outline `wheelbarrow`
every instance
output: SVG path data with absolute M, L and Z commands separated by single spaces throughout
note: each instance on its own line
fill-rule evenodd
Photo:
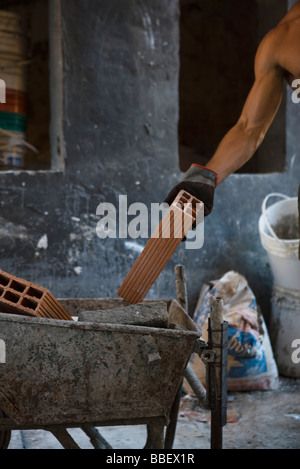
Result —
M 64 448 L 74 448 L 79 447 L 67 432 L 67 428 L 82 428 L 90 437 L 94 447 L 98 448 L 101 437 L 94 427 L 146 424 L 151 441 L 144 446 L 157 449 L 164 448 L 163 432 L 169 421 L 169 415 L 185 369 L 199 339 L 200 334 L 194 323 L 176 300 L 160 300 L 167 310 L 170 327 L 164 328 L 131 325 L 59 320 L 0 313 L 0 342 L 2 349 L 0 368 L 0 438 L 3 447 L 8 447 L 10 431 L 25 429 L 43 429 L 49 431 L 60 441 Z M 74 318 L 83 310 L 105 310 L 127 305 L 123 299 L 70 299 L 60 301 Z M 149 305 L 155 300 L 146 300 Z

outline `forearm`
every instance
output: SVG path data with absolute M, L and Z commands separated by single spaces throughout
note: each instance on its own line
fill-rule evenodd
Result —
M 238 122 L 225 136 L 219 145 L 215 153 L 211 159 L 206 165 L 207 168 L 215 171 L 218 175 L 218 182 L 221 182 L 234 172 L 244 165 L 254 154 L 262 139 L 261 135 L 253 130 L 249 131 L 242 123 Z

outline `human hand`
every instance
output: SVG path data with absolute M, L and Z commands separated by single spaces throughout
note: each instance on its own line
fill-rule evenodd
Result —
M 204 217 L 210 214 L 213 208 L 214 192 L 217 185 L 217 175 L 215 172 L 197 164 L 192 164 L 185 174 L 181 182 L 176 185 L 170 192 L 165 200 L 170 206 L 181 189 L 186 191 L 204 203 Z

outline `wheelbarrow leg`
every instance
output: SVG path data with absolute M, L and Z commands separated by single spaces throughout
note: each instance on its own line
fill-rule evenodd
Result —
M 181 382 L 172 406 L 169 417 L 170 421 L 166 431 L 165 445 L 165 449 L 172 449 L 174 441 L 177 424 L 178 415 L 182 391 L 183 379 Z M 178 302 L 186 312 L 188 307 L 187 293 L 186 282 L 185 267 L 181 265 L 176 265 L 174 271 L 175 269 L 175 276 L 176 294 Z
M 163 449 L 165 448 L 164 437 L 164 425 L 162 424 L 148 424 L 147 427 L 147 441 L 145 446 L 144 449 Z
M 11 438 L 11 430 L 0 430 L 0 449 L 7 449 L 9 445 Z M 6 416 L 5 415 L 0 408 L 0 422 L 3 417 L 4 420 Z
M 171 409 L 169 417 L 169 424 L 166 431 L 165 442 L 164 448 L 167 449 L 172 449 L 173 447 L 174 440 L 176 431 L 178 415 L 180 404 L 181 397 L 182 393 L 182 388 L 183 380 L 182 380 L 173 403 Z
M 91 443 L 94 447 L 96 449 L 113 449 L 110 445 L 102 436 L 98 430 L 94 427 L 88 424 L 83 424 L 81 427 L 82 429 L 90 439 Z
M 50 431 L 61 444 L 62 445 L 64 449 L 80 449 L 80 448 L 65 428 L 60 426 L 50 426 L 45 428 L 45 430 Z

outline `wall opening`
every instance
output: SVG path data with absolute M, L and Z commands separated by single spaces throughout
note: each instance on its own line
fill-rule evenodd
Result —
M 225 2 L 221 0 L 180 0 L 180 60 L 179 99 L 180 114 L 179 125 L 179 164 L 181 171 L 185 171 L 193 161 L 205 165 L 212 156 L 221 140 L 230 128 L 236 123 L 254 80 L 254 60 L 256 51 L 261 39 L 282 17 L 286 11 L 286 0 L 261 0 L 255 3 L 251 0 L 229 0 Z M 285 166 L 285 97 L 278 113 L 272 124 L 264 141 L 252 159 L 237 172 L 245 173 L 266 173 L 283 171 Z
M 6 103 L 0 105 L 0 171 L 15 170 L 63 170 L 64 162 L 62 147 L 62 140 L 57 134 L 62 132 L 59 128 L 62 116 L 58 114 L 62 104 L 55 101 L 61 100 L 60 91 L 62 87 L 61 75 L 56 73 L 61 66 L 61 60 L 59 44 L 61 40 L 61 31 L 56 18 L 60 11 L 60 0 L 30 0 L 26 1 L 12 0 L 5 0 L 1 2 L 0 20 L 0 32 L 7 41 L 7 47 L 0 45 L 0 77 L 6 81 Z M 55 43 L 56 50 L 52 51 Z

